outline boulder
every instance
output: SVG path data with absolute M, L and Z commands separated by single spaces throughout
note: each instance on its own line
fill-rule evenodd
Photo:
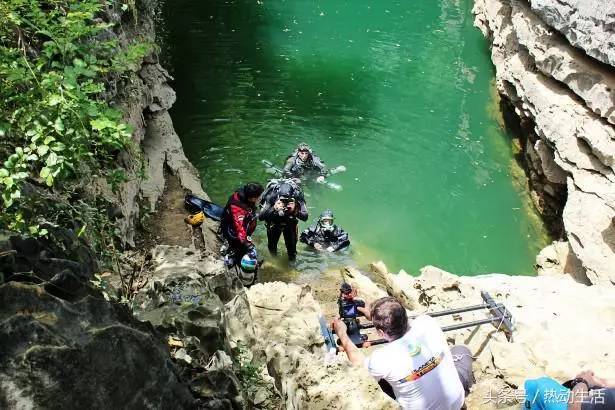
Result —
M 615 27 L 612 23 L 615 19 L 615 3 L 601 0 L 529 0 L 530 4 L 535 13 L 539 15 L 543 21 L 563 34 L 572 45 L 583 50 L 589 55 L 604 63 L 615 66 Z
M 10 258 L 2 258 L 2 268 L 6 282 L 0 285 L 0 376 L 0 408 L 33 408 L 50 409 L 73 408 L 194 408 L 195 402 L 187 386 L 179 381 L 167 350 L 159 334 L 150 326 L 134 320 L 126 307 L 108 302 L 98 290 L 91 287 L 90 280 L 95 267 L 89 258 L 78 259 L 78 254 L 87 255 L 87 247 L 68 231 L 53 232 L 49 236 L 59 240 L 12 237 L 0 239 L 0 248 L 7 252 Z

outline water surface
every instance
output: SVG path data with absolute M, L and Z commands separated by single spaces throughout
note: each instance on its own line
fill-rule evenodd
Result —
M 459 274 L 495 273 L 532 274 L 534 255 L 545 239 L 526 208 L 527 196 L 513 187 L 511 172 L 513 161 L 509 140 L 494 117 L 493 73 L 485 39 L 472 25 L 471 0 L 373 1 L 240 0 L 203 2 L 176 0 L 167 2 L 163 12 L 168 53 L 179 99 L 171 112 L 189 159 L 199 168 L 207 193 L 222 204 L 235 187 L 252 180 L 265 181 L 268 177 L 260 160 L 267 159 L 280 164 L 299 142 L 308 142 L 329 166 L 345 165 L 349 171 L 330 178 L 344 187 L 340 193 L 320 186 L 307 186 L 308 203 L 312 217 L 331 207 L 339 223 L 350 232 L 353 242 L 349 252 L 324 258 L 301 249 L 296 269 L 307 273 L 351 262 L 362 264 L 381 258 L 394 270 L 403 268 L 412 274 L 428 263 Z M 274 260 L 273 277 L 286 271 L 284 257 Z M 265 250 L 262 226 L 257 237 Z

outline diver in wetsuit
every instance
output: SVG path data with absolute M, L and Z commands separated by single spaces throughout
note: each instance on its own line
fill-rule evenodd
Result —
M 277 246 L 280 236 L 283 234 L 289 260 L 294 261 L 296 257 L 296 246 L 298 238 L 298 220 L 306 221 L 308 218 L 308 212 L 303 193 L 299 187 L 293 180 L 287 179 L 272 180 L 263 193 L 261 201 L 261 208 L 258 219 L 266 222 L 268 242 L 268 248 L 271 254 L 277 254 Z
M 324 182 L 327 174 L 327 169 L 325 165 L 319 157 L 315 155 L 307 143 L 300 143 L 294 153 L 288 157 L 283 170 L 283 176 L 289 178 L 301 178 L 312 172 L 318 173 L 317 182 Z
M 319 250 L 325 250 L 330 252 L 334 252 L 344 248 L 350 245 L 349 235 L 345 231 L 334 224 L 334 217 L 331 210 L 325 210 L 320 216 L 316 224 L 314 224 L 302 232 L 300 237 L 300 241 Z

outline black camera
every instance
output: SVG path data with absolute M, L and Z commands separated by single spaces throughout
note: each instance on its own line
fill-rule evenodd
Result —
M 279 216 L 283 216 L 285 215 L 289 204 L 294 202 L 296 200 L 294 199 L 295 198 L 282 196 L 277 199 L 284 205 L 284 209 L 278 210 L 278 212 Z
M 347 334 L 355 345 L 361 346 L 366 339 L 367 341 L 367 336 L 360 334 L 361 326 L 358 319 L 359 316 L 364 316 L 358 309 L 358 307 L 365 307 L 365 302 L 360 299 L 356 299 L 352 296 L 352 287 L 347 283 L 343 283 L 340 289 L 340 295 L 338 299 L 338 309 L 339 315 L 346 325 L 347 329 Z
M 365 303 L 363 300 L 359 299 L 345 300 L 342 296 L 338 300 L 339 316 L 343 319 L 355 319 L 358 317 L 363 315 L 358 309 L 358 307 L 365 307 Z

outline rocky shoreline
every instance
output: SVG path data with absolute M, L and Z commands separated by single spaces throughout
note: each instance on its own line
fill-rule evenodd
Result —
M 615 72 L 613 66 L 615 5 L 595 1 L 567 0 L 477 0 L 474 5 L 475 23 L 491 44 L 491 55 L 496 71 L 496 82 L 499 93 L 512 106 L 524 140 L 523 150 L 534 201 L 537 209 L 563 226 L 562 239 L 570 246 L 565 258 L 558 262 L 565 271 L 584 283 L 615 285 L 615 223 L 615 178 L 614 169 L 615 139 Z M 562 251 L 561 243 L 556 251 L 551 249 L 544 252 L 553 255 Z
M 518 408 L 523 401 L 523 380 L 547 375 L 560 380 L 572 379 L 580 369 L 589 368 L 606 377 L 615 377 L 612 354 L 612 342 L 615 336 L 615 309 L 612 305 L 611 287 L 582 285 L 566 275 L 555 278 L 512 276 L 495 274 L 472 277 L 454 275 L 434 267 L 424 267 L 419 277 L 413 277 L 402 271 L 396 274 L 390 273 L 383 262 L 372 264 L 371 273 L 365 274 L 351 267 L 341 270 L 345 280 L 352 284 L 368 302 L 389 294 L 399 299 L 412 315 L 483 303 L 479 291 L 488 291 L 497 302 L 503 303 L 512 314 L 516 324 L 512 343 L 494 326 L 488 325 L 445 333 L 450 343 L 468 345 L 474 357 L 474 373 L 477 381 L 466 401 L 468 409 Z M 274 282 L 255 285 L 247 293 L 258 343 L 265 352 L 269 370 L 285 400 L 286 408 L 299 409 L 350 408 L 396 408 L 364 369 L 351 368 L 342 352 L 333 360 L 326 361 L 318 319 L 322 313 L 329 318 L 336 312 L 322 309 L 319 301 L 314 300 L 308 286 Z M 445 325 L 486 318 L 485 313 L 467 312 L 439 322 Z

